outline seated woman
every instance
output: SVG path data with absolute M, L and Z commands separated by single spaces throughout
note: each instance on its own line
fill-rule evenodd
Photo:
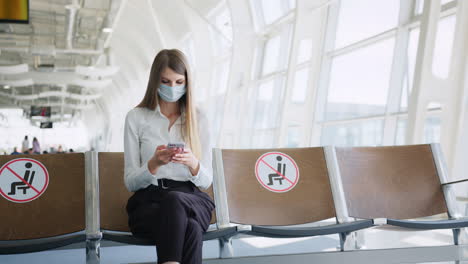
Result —
M 208 229 L 214 204 L 208 195 L 198 189 L 207 189 L 212 182 L 211 151 L 209 129 L 206 117 L 195 110 L 192 94 L 193 85 L 187 60 L 181 51 L 173 49 L 159 51 L 153 63 L 145 96 L 139 105 L 128 112 L 125 123 L 124 135 L 125 183 L 129 191 L 135 192 L 128 201 L 127 208 L 130 229 L 135 236 L 150 238 L 155 241 L 158 258 L 158 263 L 202 263 L 202 234 Z M 167 144 L 185 142 L 185 147 L 168 148 Z

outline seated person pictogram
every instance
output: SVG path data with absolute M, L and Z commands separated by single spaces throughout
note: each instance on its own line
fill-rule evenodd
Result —
M 32 164 L 33 163 L 29 162 L 25 164 L 25 167 L 28 169 L 25 171 L 24 178 L 24 183 L 23 181 L 13 182 L 11 185 L 11 191 L 7 194 L 10 195 L 16 195 L 16 189 L 22 190 L 24 195 L 25 193 L 26 195 L 26 191 L 31 188 L 29 187 L 32 185 L 35 173 L 35 171 L 32 171 L 32 174 L 30 170 L 29 170 L 32 166 Z M 28 184 L 25 183 L 27 182 Z

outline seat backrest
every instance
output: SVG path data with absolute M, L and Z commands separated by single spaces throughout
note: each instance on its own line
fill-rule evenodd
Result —
M 288 225 L 308 223 L 335 217 L 335 212 L 323 147 L 310 148 L 258 149 L 215 149 L 215 165 L 220 162 L 222 163 L 222 174 L 215 177 L 224 177 L 229 213 L 229 220 L 234 223 L 258 225 Z M 220 152 L 220 157 L 216 153 Z
M 2 214 L 0 233 L 0 240 L 16 240 L 44 238 L 67 234 L 85 230 L 85 166 L 83 153 L 67 154 L 25 155 L 12 155 L 0 156 L 0 189 L 3 197 L 0 197 L 0 210 Z M 25 188 L 24 180 L 27 170 L 34 171 L 34 181 L 30 183 L 29 188 Z M 14 195 L 12 191 L 13 186 L 16 190 Z M 20 185 L 12 185 L 17 181 Z
M 101 229 L 116 231 L 123 231 L 130 232 L 128 225 L 128 216 L 126 212 L 126 204 L 132 193 L 127 190 L 124 183 L 124 152 L 98 152 L 99 180 L 100 217 L 100 223 Z
M 128 225 L 128 216 L 125 208 L 128 200 L 133 193 L 129 192 L 126 188 L 124 182 L 124 152 L 99 152 L 98 155 L 99 173 L 100 213 L 100 225 L 102 229 L 106 230 L 130 232 Z M 206 191 L 212 197 L 213 197 L 211 188 Z M 212 223 L 216 222 L 214 218 L 212 218 Z
M 349 215 L 358 218 L 377 218 L 408 219 L 434 215 L 447 212 L 447 209 L 437 170 L 430 145 L 410 145 L 404 146 L 362 147 L 339 147 L 335 148 L 344 193 Z

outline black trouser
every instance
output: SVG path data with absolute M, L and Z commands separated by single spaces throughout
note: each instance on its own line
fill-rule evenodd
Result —
M 129 200 L 127 206 L 127 212 L 129 216 L 129 226 L 133 234 L 138 237 L 148 238 L 153 240 L 157 246 L 158 263 L 162 263 L 168 261 L 176 261 L 185 264 L 202 264 L 202 235 L 207 229 L 210 223 L 212 212 L 214 208 L 214 204 L 212 200 L 206 193 L 202 192 L 190 182 L 183 182 L 165 181 L 169 189 L 163 189 L 155 185 L 151 185 L 144 189 L 137 191 Z

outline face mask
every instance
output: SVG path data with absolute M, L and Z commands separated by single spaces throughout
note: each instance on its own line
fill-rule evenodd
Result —
M 175 102 L 181 98 L 186 92 L 186 88 L 185 85 L 175 86 L 171 87 L 163 84 L 160 84 L 158 91 L 159 96 L 165 101 L 168 102 Z

